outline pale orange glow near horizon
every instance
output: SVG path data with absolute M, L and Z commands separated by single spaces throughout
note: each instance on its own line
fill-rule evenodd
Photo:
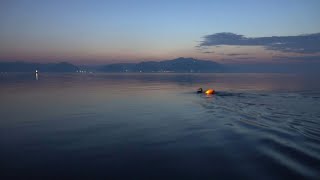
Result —
M 91 50 L 77 50 L 60 52 L 58 51 L 31 51 L 11 50 L 11 52 L 1 52 L 0 57 L 1 61 L 27 61 L 40 63 L 55 62 L 61 62 L 63 61 L 81 65 L 82 64 L 100 64 L 140 62 L 145 61 L 159 61 L 173 59 L 180 57 L 191 57 L 196 59 L 207 60 L 223 63 L 257 63 L 261 62 L 264 63 L 270 61 L 276 56 L 287 56 L 285 55 L 300 56 L 296 53 L 281 53 L 274 51 L 266 50 L 262 47 L 254 46 L 246 46 L 242 47 L 234 46 L 220 46 L 207 49 L 205 51 L 193 48 L 168 49 L 161 51 L 144 51 L 132 49 L 122 49 L 114 50 L 111 52 L 107 50 L 103 51 L 100 49 L 95 51 Z

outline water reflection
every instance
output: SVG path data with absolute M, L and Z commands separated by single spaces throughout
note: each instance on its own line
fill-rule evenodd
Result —
M 35 79 L 38 80 L 39 80 L 39 75 L 37 70 L 36 69 L 35 75 Z
M 190 90 L 190 87 L 195 88 L 191 91 L 195 91 L 200 87 L 205 89 L 212 88 L 218 91 L 231 91 L 235 92 L 244 91 L 251 91 L 255 90 L 260 91 L 275 91 L 273 90 L 282 91 L 315 91 L 320 90 L 320 86 L 317 77 L 313 76 L 309 76 L 289 74 L 169 74 L 110 74 L 65 74 L 61 75 L 57 74 L 42 73 L 41 76 L 42 80 L 41 87 L 45 88 L 46 85 L 61 84 L 61 83 L 68 84 L 72 84 L 72 86 L 81 86 L 83 85 L 100 88 L 101 84 L 106 83 L 110 85 L 117 85 L 122 86 L 127 83 L 135 86 L 141 84 L 146 84 L 150 85 L 157 84 L 186 88 Z M 6 83 L 26 83 L 31 80 L 35 79 L 39 79 L 39 73 L 30 78 L 30 74 L 10 74 L 7 76 L 0 78 L 0 85 Z
M 314 83 L 314 78 L 269 74 L 265 75 L 203 74 L 134 74 L 130 75 L 114 74 L 51 74 L 41 73 L 41 81 L 35 82 L 39 77 L 29 74 L 9 75 L 0 79 L 0 157 L 2 165 L 0 177 L 11 177 L 37 179 L 44 177 L 73 177 L 77 178 L 87 176 L 97 179 L 110 178 L 108 179 L 123 178 L 152 179 L 156 178 L 171 179 L 211 179 L 234 178 L 256 179 L 260 177 L 267 179 L 314 178 L 319 176 L 317 169 L 320 163 L 320 135 L 319 131 L 320 127 L 320 92 L 319 83 Z M 218 89 L 215 95 L 196 94 L 196 90 L 200 87 Z

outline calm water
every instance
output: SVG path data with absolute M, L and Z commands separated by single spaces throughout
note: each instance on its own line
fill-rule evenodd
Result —
M 64 178 L 155 179 L 211 179 L 232 178 L 265 179 L 305 178 L 316 179 L 320 177 L 320 83 L 316 76 L 306 76 L 290 74 L 115 74 L 41 74 L 38 80 L 31 74 L 0 74 L 0 179 L 22 178 L 53 178 L 60 179 Z M 206 88 L 213 87 L 219 92 L 215 95 L 207 96 L 194 93 L 198 87 Z

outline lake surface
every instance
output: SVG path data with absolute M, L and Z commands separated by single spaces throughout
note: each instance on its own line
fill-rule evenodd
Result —
M 0 74 L 0 179 L 40 179 L 44 178 L 59 179 L 75 178 L 98 179 L 220 179 L 224 178 L 269 179 L 316 179 L 320 177 L 320 83 L 316 75 L 275 74 L 40 74 L 37 81 L 33 74 Z M 217 94 L 210 96 L 194 93 L 198 87 L 216 89 Z

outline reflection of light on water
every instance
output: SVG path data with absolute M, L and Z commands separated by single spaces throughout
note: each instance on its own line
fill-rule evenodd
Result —
M 35 79 L 38 80 L 39 80 L 38 70 L 36 70 L 35 73 Z

